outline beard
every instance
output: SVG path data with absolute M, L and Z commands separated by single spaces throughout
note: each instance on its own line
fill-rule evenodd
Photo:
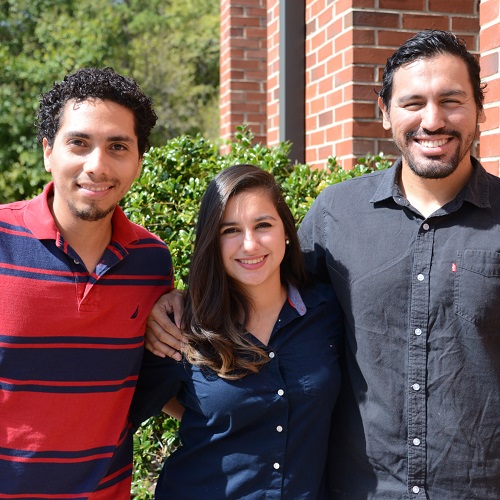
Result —
M 78 218 L 85 221 L 90 222 L 95 222 L 100 220 L 104 218 L 108 215 L 113 212 L 116 207 L 116 204 L 106 209 L 101 209 L 97 206 L 93 205 L 88 206 L 83 209 L 79 209 L 70 203 L 69 207 L 73 215 Z
M 469 154 L 475 137 L 475 129 L 463 140 L 462 136 L 458 131 L 442 129 L 431 133 L 428 132 L 424 133 L 420 131 L 414 132 L 408 132 L 405 136 L 404 146 L 395 141 L 397 146 L 400 150 L 404 159 L 412 171 L 419 177 L 426 179 L 442 179 L 447 177 L 454 173 L 465 156 Z M 421 136 L 431 139 L 433 135 L 448 135 L 458 139 L 459 144 L 453 154 L 447 160 L 443 160 L 441 156 L 430 156 L 422 158 L 417 158 L 410 152 L 410 142 L 416 135 Z

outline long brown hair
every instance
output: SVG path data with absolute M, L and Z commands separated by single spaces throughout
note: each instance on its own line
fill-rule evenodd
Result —
M 226 274 L 221 257 L 220 242 L 220 224 L 228 201 L 231 197 L 244 191 L 258 189 L 264 190 L 272 201 L 284 225 L 285 233 L 290 241 L 286 248 L 286 252 L 280 267 L 280 275 L 283 283 L 301 287 L 305 284 L 306 278 L 294 218 L 282 195 L 281 189 L 272 175 L 256 166 L 243 164 L 229 167 L 221 171 L 209 185 L 202 199 L 198 219 L 195 244 L 188 281 L 188 291 L 183 321 L 186 329 L 187 345 L 185 351 L 186 359 L 193 364 L 204 366 L 216 372 L 221 378 L 238 379 L 249 373 L 255 373 L 269 359 L 265 350 L 250 341 L 245 332 L 245 319 L 241 324 L 240 311 L 244 311 L 244 318 L 247 318 L 252 305 L 249 299 L 235 281 Z

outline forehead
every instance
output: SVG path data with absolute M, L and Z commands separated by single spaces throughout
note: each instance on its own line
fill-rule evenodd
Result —
M 466 63 L 459 57 L 449 54 L 439 54 L 428 58 L 420 58 L 403 65 L 395 71 L 393 78 L 392 98 L 398 98 L 402 95 L 420 95 L 424 96 L 436 93 L 440 94 L 450 92 L 458 92 L 473 96 L 473 91 Z
M 59 128 L 69 128 L 73 130 L 89 129 L 102 132 L 108 129 L 130 135 L 135 136 L 135 117 L 133 112 L 129 109 L 113 101 L 90 98 L 82 101 L 78 101 L 74 99 L 68 100 L 62 109 Z
M 274 204 L 273 200 L 269 191 L 263 188 L 256 188 L 254 189 L 249 189 L 238 193 L 230 197 L 227 203 L 224 213 L 224 218 L 228 218 L 238 216 L 248 216 L 253 217 L 264 213 L 275 216 L 277 214 L 277 210 Z

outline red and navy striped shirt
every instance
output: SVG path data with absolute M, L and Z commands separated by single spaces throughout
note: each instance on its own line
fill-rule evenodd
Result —
M 89 274 L 78 256 L 58 231 L 48 206 L 53 187 L 50 183 L 41 195 L 32 200 L 0 206 L 0 499 L 82 499 L 103 500 L 129 499 L 132 464 L 132 436 L 128 413 L 142 358 L 144 329 L 147 316 L 156 299 L 174 286 L 170 253 L 166 245 L 154 235 L 129 221 L 121 209 L 116 208 L 112 218 L 113 236 L 94 272 Z

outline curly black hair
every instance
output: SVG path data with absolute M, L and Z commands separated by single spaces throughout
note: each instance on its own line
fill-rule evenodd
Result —
M 467 50 L 464 40 L 450 32 L 439 30 L 429 30 L 421 31 L 405 42 L 399 48 L 387 61 L 384 71 L 381 91 L 379 93 L 379 97 L 381 97 L 385 106 L 389 111 L 392 92 L 393 80 L 394 74 L 398 68 L 417 59 L 426 58 L 430 58 L 442 54 L 449 54 L 457 57 L 463 60 L 467 67 L 477 109 L 479 111 L 483 109 L 484 95 L 485 84 L 481 84 L 480 73 L 480 66 L 476 57 Z
M 133 79 L 120 75 L 111 67 L 103 68 L 84 68 L 64 77 L 63 81 L 54 83 L 52 89 L 43 95 L 40 100 L 40 106 L 36 122 L 38 130 L 37 138 L 40 144 L 45 137 L 50 147 L 53 145 L 55 137 L 59 129 L 61 119 L 65 105 L 69 100 L 84 101 L 90 98 L 95 98 L 112 101 L 129 109 L 134 113 L 135 129 L 138 139 L 138 148 L 141 156 L 150 148 L 149 135 L 156 123 L 157 117 L 152 106 L 152 100 L 144 93 Z

